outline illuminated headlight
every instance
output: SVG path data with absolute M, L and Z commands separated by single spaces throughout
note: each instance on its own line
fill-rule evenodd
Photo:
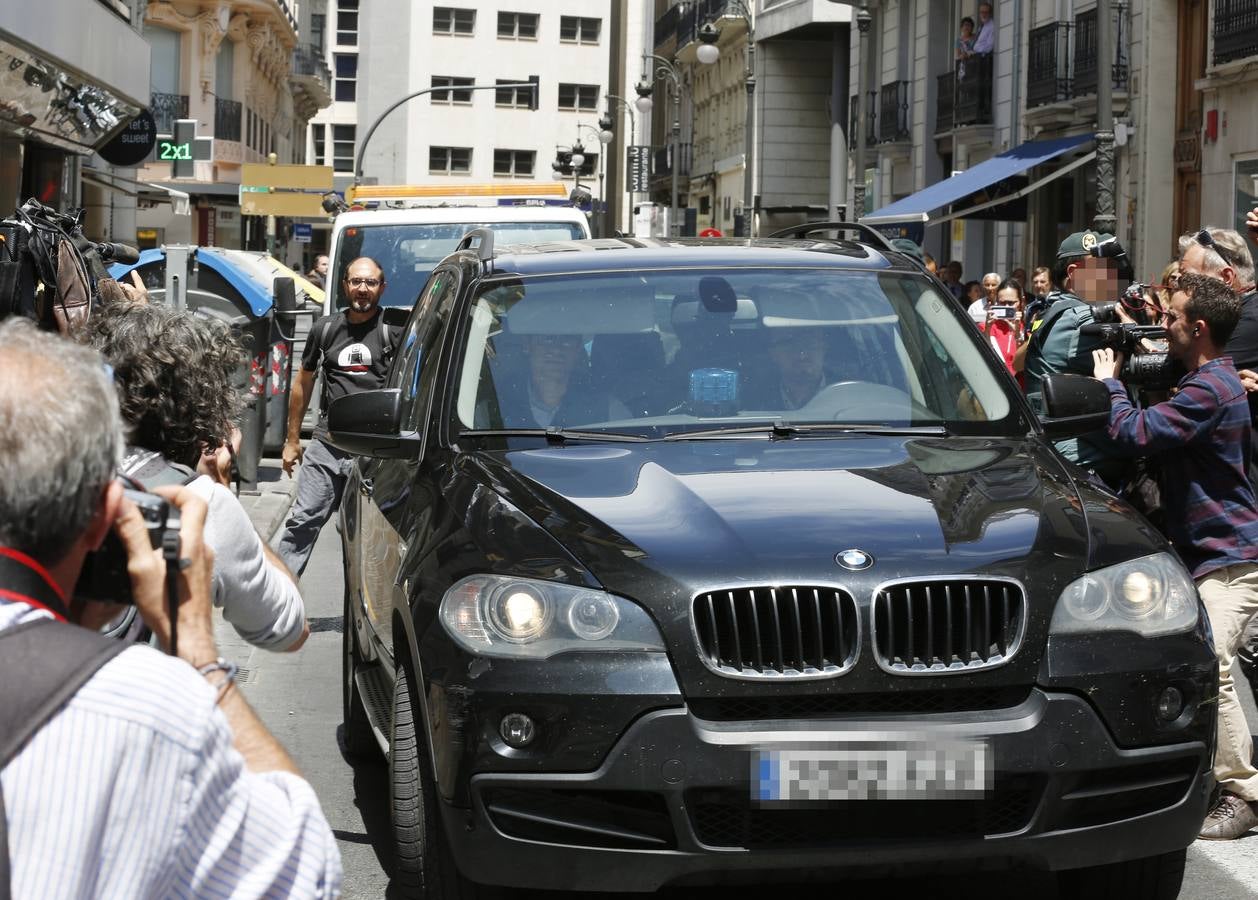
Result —
M 1068 585 L 1059 598 L 1050 628 L 1056 634 L 1117 630 L 1133 631 L 1148 637 L 1184 632 L 1193 629 L 1198 621 L 1198 603 L 1195 585 L 1181 564 L 1170 554 L 1163 553 L 1132 560 L 1089 573 Z
M 441 603 L 440 614 L 443 625 L 454 640 L 469 651 L 485 656 L 545 658 L 567 651 L 664 651 L 664 644 L 657 627 L 644 610 L 629 600 L 601 591 L 551 582 L 491 575 L 476 575 L 460 580 L 447 591 Z

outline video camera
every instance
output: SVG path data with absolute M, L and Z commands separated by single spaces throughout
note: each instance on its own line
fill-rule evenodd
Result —
M 1080 334 L 1099 337 L 1103 345 L 1125 354 L 1120 380 L 1152 390 L 1162 390 L 1174 386 L 1184 374 L 1182 368 L 1165 352 L 1137 352 L 1141 339 L 1164 339 L 1167 335 L 1165 329 L 1159 326 L 1139 325 L 1117 322 L 1095 322 L 1079 327 Z

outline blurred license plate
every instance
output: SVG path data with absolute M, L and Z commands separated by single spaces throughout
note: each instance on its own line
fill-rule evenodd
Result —
M 837 748 L 761 750 L 752 753 L 752 799 L 762 803 L 777 803 L 867 800 L 979 798 L 992 787 L 991 750 L 985 742 L 937 741 L 928 743 L 891 742 L 854 744 Z

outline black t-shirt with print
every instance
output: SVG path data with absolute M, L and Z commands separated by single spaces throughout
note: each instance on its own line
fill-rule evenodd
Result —
M 324 382 L 317 436 L 324 437 L 327 411 L 331 403 L 340 397 L 366 390 L 378 389 L 383 386 L 403 329 L 383 324 L 383 311 L 378 309 L 372 319 L 359 323 L 351 323 L 343 311 L 319 319 L 311 331 L 302 355 L 302 368 L 309 372 L 321 371 Z

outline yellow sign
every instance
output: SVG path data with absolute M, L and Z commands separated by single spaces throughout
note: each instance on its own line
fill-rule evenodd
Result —
M 326 218 L 327 214 L 322 207 L 322 198 L 320 194 L 295 191 L 280 191 L 276 192 L 250 192 L 241 194 L 240 210 L 242 215 L 269 215 L 289 217 L 313 217 Z
M 256 186 L 305 190 L 330 191 L 333 187 L 333 170 L 331 166 L 254 164 L 244 164 L 241 168 L 241 184 L 247 186 Z
M 156 229 L 137 229 L 136 235 L 138 240 L 156 240 L 158 236 L 158 233 Z

